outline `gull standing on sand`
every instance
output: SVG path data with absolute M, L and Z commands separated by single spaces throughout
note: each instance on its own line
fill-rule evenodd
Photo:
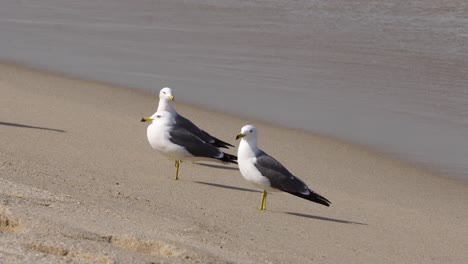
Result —
M 236 139 L 242 138 L 238 150 L 238 159 L 239 169 L 243 177 L 258 188 L 263 190 L 260 210 L 266 210 L 266 205 L 267 191 L 281 191 L 327 206 L 331 204 L 329 200 L 310 190 L 308 186 L 302 181 L 289 172 L 283 165 L 273 158 L 257 147 L 257 130 L 255 126 L 250 125 L 246 125 L 242 127 L 240 134 L 236 136 Z
M 196 161 L 199 160 L 218 161 L 237 164 L 237 157 L 220 151 L 217 147 L 201 139 L 183 126 L 176 123 L 176 118 L 171 112 L 165 111 L 158 111 L 150 117 L 146 117 L 142 118 L 141 122 L 151 122 L 147 129 L 147 137 L 149 142 L 152 147 L 168 157 L 175 159 L 175 179 L 177 181 L 180 162 L 184 160 Z
M 166 111 L 170 113 L 174 119 L 175 123 L 180 127 L 191 133 L 196 136 L 203 141 L 212 145 L 218 148 L 224 148 L 235 147 L 228 143 L 218 139 L 212 136 L 199 128 L 189 120 L 177 113 L 172 103 L 174 101 L 174 97 L 172 93 L 172 89 L 168 87 L 160 89 L 159 98 L 160 98 L 157 111 Z M 175 180 L 179 179 L 178 178 L 178 172 L 181 161 L 180 159 L 175 159 L 175 165 L 176 173 Z M 143 119 L 140 121 L 144 122 L 151 121 Z M 237 159 L 234 155 L 234 159 Z

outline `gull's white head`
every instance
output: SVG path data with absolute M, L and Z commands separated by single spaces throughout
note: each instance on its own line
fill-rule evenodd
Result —
M 172 114 L 170 112 L 166 111 L 158 111 L 152 115 L 151 118 L 153 121 L 153 123 L 159 123 L 165 125 L 169 125 L 174 123 L 175 121 Z
M 143 117 L 141 120 L 141 122 L 150 122 L 163 125 L 170 125 L 174 123 L 175 123 L 174 117 L 173 116 L 170 112 L 166 111 L 157 111 L 150 117 Z
M 166 87 L 161 89 L 159 94 L 159 98 L 166 101 L 174 101 L 174 97 L 172 93 L 172 89 L 168 87 Z
M 246 125 L 242 127 L 241 132 L 241 133 L 236 136 L 236 139 L 242 138 L 244 140 L 248 141 L 248 142 L 257 140 L 257 129 L 255 126 L 251 125 Z

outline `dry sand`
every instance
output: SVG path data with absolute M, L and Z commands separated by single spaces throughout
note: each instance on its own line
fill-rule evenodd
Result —
M 259 127 L 261 148 L 277 158 L 318 192 L 332 201 L 332 206 L 328 208 L 285 194 L 274 194 L 268 197 L 268 211 L 258 211 L 260 193 L 242 179 L 235 166 L 203 166 L 186 162 L 181 165 L 180 181 L 173 181 L 173 162 L 152 150 L 146 140 L 146 124 L 140 123 L 140 118 L 153 113 L 157 105 L 157 99 L 132 90 L 57 76 L 8 65 L 0 65 L 0 263 L 270 263 L 466 263 L 468 238 L 468 185 L 463 182 L 443 178 L 351 145 L 299 131 L 276 127 L 184 105 L 176 104 L 177 110 L 222 139 L 237 144 L 234 139 L 243 124 L 254 123 Z

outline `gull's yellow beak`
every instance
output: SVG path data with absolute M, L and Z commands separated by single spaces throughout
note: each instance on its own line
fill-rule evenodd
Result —
M 143 117 L 141 120 L 141 122 L 149 122 L 153 121 L 153 119 L 149 117 Z
M 168 98 L 172 101 L 174 101 L 174 96 L 170 95 L 172 96 L 168 96 Z
M 236 141 L 237 140 L 244 137 L 245 135 L 241 133 L 242 134 L 238 134 L 236 137 Z

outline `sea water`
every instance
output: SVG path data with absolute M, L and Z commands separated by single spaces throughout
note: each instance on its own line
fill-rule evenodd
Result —
M 319 133 L 359 144 L 435 170 L 446 176 L 468 179 L 468 5 L 466 1 L 446 1 L 436 2 L 391 0 L 387 1 L 267 1 L 214 0 L 210 1 L 90 0 L 1 0 L 0 5 L 0 59 L 89 79 L 124 85 L 137 89 L 145 89 L 156 95 L 160 88 L 167 86 L 173 87 L 178 101 L 239 115 L 251 120 L 260 120 Z

